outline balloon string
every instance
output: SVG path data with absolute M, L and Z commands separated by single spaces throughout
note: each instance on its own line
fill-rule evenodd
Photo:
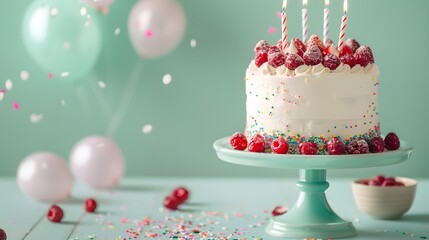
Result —
M 37 221 L 29 230 L 29 231 L 25 233 L 25 234 L 21 240 L 23 240 L 27 238 L 30 234 L 37 226 L 38 225 L 41 223 L 45 216 L 45 213 L 42 214 L 42 215 Z
M 109 138 L 113 138 L 115 134 L 117 129 L 122 122 L 124 117 L 127 112 L 129 105 L 130 102 L 134 94 L 134 92 L 137 86 L 139 78 L 139 74 L 143 65 L 143 61 L 142 60 L 138 60 L 134 65 L 132 73 L 124 90 L 122 96 L 120 103 L 117 109 L 108 126 L 107 131 L 107 135 Z

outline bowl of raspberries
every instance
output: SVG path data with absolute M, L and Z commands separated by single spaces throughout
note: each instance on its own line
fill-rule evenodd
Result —
M 373 218 L 390 220 L 399 219 L 410 209 L 414 199 L 417 183 L 415 179 L 400 177 L 387 177 L 383 175 L 378 175 L 373 178 L 367 179 L 361 179 L 357 180 L 352 183 L 352 189 L 355 202 L 359 210 Z

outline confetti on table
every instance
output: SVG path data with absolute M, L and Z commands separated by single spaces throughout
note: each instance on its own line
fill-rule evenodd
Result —
M 162 79 L 163 84 L 166 85 L 170 84 L 172 79 L 172 76 L 169 74 L 165 74 Z
M 20 108 L 20 104 L 18 102 L 14 101 L 12 104 L 13 109 L 15 110 L 19 110 Z
M 274 27 L 269 27 L 268 29 L 268 33 L 271 34 L 277 33 L 276 32 L 277 29 Z
M 190 44 L 191 47 L 194 48 L 196 47 L 197 43 L 195 39 L 191 39 Z
M 53 78 L 53 74 L 52 73 L 48 73 L 48 78 L 51 79 Z
M 276 16 L 279 18 L 281 18 L 281 12 L 277 11 L 279 12 L 276 12 Z
M 34 113 L 30 115 L 30 121 L 33 123 L 37 123 L 43 119 L 43 114 L 38 114 Z
M 4 95 L 5 93 L 1 91 L 0 92 L 0 101 L 2 101 L 4 97 Z
M 122 223 L 127 223 L 131 222 L 131 220 L 127 218 L 123 217 L 120 219 L 121 224 Z
M 98 86 L 103 89 L 106 88 L 106 84 L 102 81 L 100 81 L 102 80 L 98 81 Z
M 61 105 L 64 106 L 66 105 L 65 99 L 64 101 L 62 98 L 61 103 Z
M 62 72 L 61 75 L 61 77 L 65 77 L 69 76 L 69 72 L 65 71 L 67 72 Z
M 52 18 L 53 17 L 57 16 L 58 12 L 58 9 L 57 8 L 53 8 L 50 10 L 50 14 Z
M 114 32 L 114 35 L 117 36 L 121 33 L 121 29 L 120 28 L 116 28 Z
M 13 86 L 13 84 L 11 80 L 9 79 L 7 79 L 5 83 L 5 86 L 7 90 L 11 90 Z
M 144 134 L 148 134 L 152 131 L 153 127 L 151 124 L 147 124 L 142 127 L 142 131 Z
M 28 80 L 29 76 L 29 75 L 28 71 L 23 70 L 22 72 L 21 70 L 20 76 L 21 80 L 25 81 Z

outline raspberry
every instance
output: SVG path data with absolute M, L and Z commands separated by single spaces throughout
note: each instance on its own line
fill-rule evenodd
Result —
M 299 150 L 302 155 L 316 155 L 318 150 L 317 151 L 317 147 L 316 143 L 310 142 L 303 142 L 299 144 Z
M 264 63 L 268 61 L 268 53 L 266 52 L 261 52 L 256 54 L 255 55 L 255 59 L 254 57 L 255 64 L 258 68 L 259 67 Z
M 255 55 L 256 55 L 262 52 L 268 52 L 269 48 L 270 48 L 270 44 L 266 41 L 264 40 L 260 40 L 256 45 L 254 49 L 254 51 Z
M 251 152 L 264 152 L 265 148 L 265 144 L 264 139 L 261 135 L 257 134 L 252 137 L 248 146 L 248 150 Z
M 247 148 L 247 144 L 248 144 L 247 140 L 244 134 L 239 132 L 235 132 L 237 133 L 233 134 L 230 140 L 230 143 L 232 147 L 236 150 L 244 150 Z
M 384 140 L 385 144 L 385 147 L 389 150 L 397 150 L 400 146 L 400 142 L 399 137 L 394 133 L 392 132 L 387 134 Z
M 341 62 L 350 66 L 350 68 L 353 68 L 357 63 L 357 61 L 355 57 L 351 54 L 347 54 L 342 56 L 341 55 L 340 60 Z
M 274 153 L 281 154 L 286 154 L 288 152 L 289 146 L 287 142 L 283 137 L 280 137 L 276 139 L 271 143 L 271 148 Z
M 63 211 L 60 207 L 56 205 L 52 205 L 49 209 L 47 213 L 47 218 L 52 222 L 60 222 L 64 215 Z
M 271 53 L 269 51 L 268 58 L 268 64 L 276 68 L 284 64 L 285 62 L 285 58 L 286 58 L 283 52 L 281 51 L 277 52 Z M 271 47 L 270 50 L 271 52 Z
M 95 211 L 97 207 L 97 203 L 94 199 L 90 198 L 88 199 L 86 199 L 85 204 L 85 210 L 90 213 L 95 212 Z
M 386 179 L 384 175 L 376 175 L 378 176 L 374 177 L 374 181 L 375 179 L 378 183 L 382 184 L 385 180 Z
M 320 50 L 317 46 L 313 45 L 311 46 L 310 46 L 304 54 L 303 57 L 303 59 L 306 65 L 316 65 L 322 62 L 322 54 Z
M 322 51 L 326 48 L 325 47 L 323 43 L 317 35 L 312 35 L 307 42 L 307 49 L 314 45 L 318 47 L 320 51 Z
M 394 178 L 390 177 L 388 178 L 384 179 L 386 180 L 381 184 L 382 187 L 386 187 L 395 186 L 396 182 L 396 180 Z
M 173 197 L 177 199 L 179 203 L 180 204 L 184 203 L 189 197 L 189 191 L 184 187 L 181 187 L 177 188 L 173 191 L 172 196 Z
M 272 216 L 276 216 L 281 215 L 287 212 L 287 208 L 283 206 L 276 206 L 272 212 Z
M 343 45 L 343 47 L 340 51 L 340 57 L 341 57 L 345 55 L 349 55 L 347 54 L 353 55 L 353 51 L 347 46 Z
M 379 153 L 383 152 L 385 148 L 385 144 L 383 139 L 380 137 L 375 137 L 371 139 L 369 143 L 369 151 L 372 153 Z
M 367 55 L 360 53 L 355 53 L 354 56 L 356 60 L 357 64 L 361 65 L 362 67 L 366 67 L 369 63 L 369 57 L 368 59 Z
M 323 65 L 331 70 L 335 70 L 341 63 L 339 58 L 336 56 L 332 54 L 329 54 L 325 56 L 323 60 Z
M 307 49 L 305 45 L 300 39 L 296 38 L 295 37 L 292 41 L 296 48 L 301 50 L 302 52 L 306 52 Z
M 365 45 L 364 45 L 362 46 L 361 46 L 357 49 L 355 53 L 361 54 L 366 56 L 367 59 L 368 57 L 369 63 L 374 63 L 374 59 L 373 54 L 371 48 Z
M 294 70 L 300 66 L 305 64 L 304 60 L 297 54 L 293 53 L 291 53 L 291 55 L 290 53 L 286 59 L 285 64 L 285 65 L 288 69 L 293 70 Z
M 303 57 L 304 53 L 301 49 L 297 49 L 297 54 L 302 58 Z
M 370 181 L 369 179 L 368 185 L 371 186 L 381 186 L 381 184 L 383 184 L 375 179 L 371 179 Z
M 365 154 L 369 152 L 369 148 L 367 142 L 364 140 L 362 139 L 358 139 L 360 140 L 352 140 L 346 147 L 348 154 Z
M 352 51 L 354 54 L 356 51 L 360 46 L 359 42 L 357 40 L 353 39 L 347 39 L 344 43 L 345 46 L 349 47 Z
M 0 227 L 0 240 L 7 240 L 7 236 L 6 232 L 2 229 Z
M 331 139 L 326 143 L 328 151 L 330 155 L 341 155 L 345 154 L 345 145 L 338 137 L 334 137 Z
M 255 140 L 259 141 L 263 141 L 264 142 L 265 141 L 263 136 L 260 134 L 254 134 L 250 139 L 250 141 Z
M 170 195 L 165 198 L 163 203 L 165 208 L 172 210 L 177 210 L 179 205 L 180 205 L 180 203 L 178 199 Z

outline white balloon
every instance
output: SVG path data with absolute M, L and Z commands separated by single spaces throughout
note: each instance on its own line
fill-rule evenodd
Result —
M 73 148 L 70 155 L 71 170 L 74 176 L 81 181 L 96 189 L 107 189 L 115 187 L 119 182 L 123 175 L 124 171 L 124 158 L 120 149 L 113 141 L 108 138 L 100 136 L 90 136 L 78 142 Z
M 112 4 L 113 0 L 82 0 L 80 1 L 86 3 L 95 8 L 99 8 L 98 9 L 109 7 Z
M 39 152 L 27 156 L 19 165 L 17 173 L 17 181 L 21 191 L 29 197 L 38 201 L 49 202 L 55 202 L 67 199 L 71 195 L 72 183 L 72 176 L 69 168 L 66 162 L 60 157 L 52 153 L 46 152 Z
M 168 53 L 176 47 L 180 42 L 186 30 L 186 17 L 182 7 L 178 4 L 176 0 L 139 0 L 133 7 L 128 19 L 128 25 L 129 35 L 134 48 L 140 57 L 145 58 L 152 58 L 159 57 Z

